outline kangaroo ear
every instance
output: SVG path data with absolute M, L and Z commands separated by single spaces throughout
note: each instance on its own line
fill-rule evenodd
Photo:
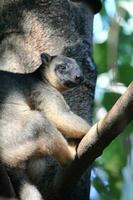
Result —
M 43 64 L 48 65 L 51 61 L 52 60 L 52 56 L 50 56 L 50 55 L 46 53 L 42 53 L 41 56 L 42 65 Z
M 56 55 L 54 56 L 50 56 L 50 55 L 46 53 L 42 53 L 41 56 L 42 65 L 43 64 L 48 65 L 53 59 L 57 57 Z

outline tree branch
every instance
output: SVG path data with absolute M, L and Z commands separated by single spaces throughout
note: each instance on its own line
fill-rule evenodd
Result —
M 94 125 L 85 136 L 80 143 L 77 149 L 77 157 L 67 169 L 61 169 L 59 173 L 60 173 L 60 176 L 57 176 L 56 187 L 57 191 L 55 193 L 60 195 L 59 199 L 67 199 L 69 194 L 77 183 L 79 179 L 87 168 L 88 168 L 97 157 L 101 155 L 104 149 L 111 143 L 114 138 L 118 136 L 131 121 L 132 121 L 133 117 L 133 81 L 129 86 L 127 90 L 118 100 L 113 107 L 104 118 Z

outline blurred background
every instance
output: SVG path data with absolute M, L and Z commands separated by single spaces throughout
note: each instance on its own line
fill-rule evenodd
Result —
M 104 0 L 103 3 L 103 8 L 100 14 L 95 15 L 94 24 L 94 58 L 96 63 L 98 67 L 98 73 L 96 93 L 95 100 L 95 121 L 101 119 L 110 109 L 116 101 L 124 92 L 131 81 L 133 81 L 133 0 Z M 93 167 L 91 179 L 92 183 L 91 192 L 91 200 L 133 200 L 133 123 L 131 123 L 123 133 L 106 149 L 101 157 L 97 159 Z

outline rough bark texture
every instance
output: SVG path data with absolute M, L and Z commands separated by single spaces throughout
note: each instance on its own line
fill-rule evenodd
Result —
M 11 0 L 9 1 L 1 1 L 0 6 L 0 69 L 3 69 L 13 71 L 26 72 L 33 71 L 40 63 L 40 53 L 44 51 L 52 55 L 61 54 L 67 55 L 76 59 L 85 73 L 85 83 L 80 87 L 68 92 L 65 96 L 71 107 L 74 111 L 91 122 L 92 118 L 92 111 L 96 78 L 96 69 L 92 57 L 92 38 L 93 16 L 93 11 L 81 3 L 77 3 L 69 1 L 63 0 Z M 79 183 L 70 199 L 80 199 L 84 200 L 88 199 L 89 193 L 89 172 L 86 172 Z M 49 161 L 48 164 L 48 172 L 44 178 L 44 183 L 42 187 L 43 192 L 45 195 L 45 200 L 48 199 L 47 192 L 50 187 L 50 180 L 57 169 L 57 163 Z

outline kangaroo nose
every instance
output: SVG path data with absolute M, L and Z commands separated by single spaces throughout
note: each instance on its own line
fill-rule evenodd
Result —
M 79 84 L 84 81 L 84 76 L 82 75 L 76 75 L 75 80 L 76 83 Z

